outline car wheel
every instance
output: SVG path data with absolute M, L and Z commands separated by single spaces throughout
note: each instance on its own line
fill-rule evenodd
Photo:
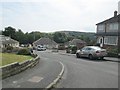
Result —
M 89 58 L 91 61 L 93 58 L 93 57 L 90 53 Z
M 77 52 L 76 57 L 79 58 L 80 58 L 79 54 Z

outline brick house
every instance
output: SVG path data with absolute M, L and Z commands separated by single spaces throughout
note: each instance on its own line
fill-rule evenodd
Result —
M 68 45 L 73 46 L 77 46 L 77 49 L 79 49 L 85 46 L 86 46 L 86 42 L 80 39 L 74 39 L 68 43 L 70 44 Z
M 120 47 L 120 15 L 119 13 L 118 15 L 116 10 L 114 13 L 114 16 L 108 19 L 96 24 L 97 26 L 97 30 L 96 34 L 97 38 L 97 43 L 99 43 L 101 47 L 107 48 L 108 47 Z

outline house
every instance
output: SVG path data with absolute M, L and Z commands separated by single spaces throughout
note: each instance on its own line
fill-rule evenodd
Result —
M 58 48 L 58 44 L 54 41 L 48 38 L 41 38 L 37 40 L 38 41 L 33 42 L 33 47 L 37 47 L 35 46 L 40 45 L 46 46 L 45 47 L 50 49 L 54 48 Z
M 73 46 L 77 46 L 78 49 L 84 47 L 86 44 L 86 42 L 80 39 L 74 39 L 68 43 L 70 44 L 68 45 Z
M 101 47 L 108 48 L 106 47 L 110 47 L 113 46 L 111 47 L 115 46 L 113 47 L 119 46 L 120 48 L 120 15 L 119 13 L 118 15 L 116 10 L 114 13 L 114 16 L 108 19 L 96 24 L 97 26 L 97 30 L 96 34 L 97 38 L 97 43 L 99 43 Z
M 9 37 L 2 35 L 0 35 L 0 48 L 4 48 L 8 46 L 17 47 L 19 47 L 19 42 L 13 39 L 12 39 Z

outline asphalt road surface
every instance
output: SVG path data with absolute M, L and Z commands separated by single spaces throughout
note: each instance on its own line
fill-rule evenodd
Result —
M 57 53 L 49 51 L 36 51 L 36 53 L 40 56 L 41 60 L 39 64 L 37 66 L 32 69 L 27 70 L 24 72 L 9 78 L 3 80 L 3 87 L 15 87 L 19 88 L 21 87 L 38 88 L 47 86 L 48 82 L 52 81 L 59 73 L 61 71 L 61 67 L 60 64 L 58 64 L 59 61 L 62 62 L 65 68 L 65 71 L 62 78 L 58 84 L 57 84 L 56 88 L 118 88 L 118 63 L 116 62 L 105 61 L 97 60 L 91 60 L 84 58 L 76 58 L 75 55 L 70 55 L 70 56 Z M 31 81 L 30 77 L 31 78 L 35 76 L 40 76 L 37 78 L 44 78 L 44 80 L 46 83 L 41 84 L 43 85 L 36 83 L 32 84 L 32 81 L 29 85 L 28 81 L 29 83 Z M 46 76 L 42 76 L 45 74 L 46 74 Z M 41 83 L 42 83 L 42 79 L 40 82 Z M 47 78 L 50 77 L 52 78 Z M 26 85 L 28 84 L 28 86 Z M 42 69 L 43 68 L 45 69 Z
M 65 68 L 65 71 L 61 81 L 60 82 L 59 84 L 58 82 L 57 88 L 118 88 L 118 64 L 117 62 L 113 62 L 101 60 L 91 60 L 84 58 L 76 58 L 76 56 L 74 55 L 69 55 L 71 56 L 66 55 L 62 55 L 58 53 L 44 52 L 36 52 L 43 58 L 44 58 L 48 59 L 52 61 L 60 61 L 64 64 Z
M 62 67 L 60 63 L 57 61 L 53 61 L 48 59 L 44 57 L 43 59 L 42 56 L 38 64 L 34 67 L 26 70 L 18 74 L 7 78 L 3 80 L 2 81 L 2 88 L 44 88 L 48 86 L 52 81 L 53 83 L 54 78 L 55 80 L 56 78 L 61 71 Z

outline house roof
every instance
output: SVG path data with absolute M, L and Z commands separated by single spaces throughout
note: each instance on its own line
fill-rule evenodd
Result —
M 101 22 L 96 24 L 97 25 L 107 23 L 120 22 L 120 14 L 118 15 L 113 17 L 105 20 Z
M 73 39 L 70 43 L 70 45 L 75 45 L 81 43 L 86 44 L 86 42 L 80 39 Z
M 12 39 L 9 37 L 2 35 L 0 35 L 0 42 L 3 44 L 12 44 L 19 43 L 19 42 L 13 39 Z
M 42 45 L 40 44 L 47 45 L 56 45 L 58 44 L 54 41 L 48 38 L 41 38 L 36 41 L 32 43 L 36 45 Z

